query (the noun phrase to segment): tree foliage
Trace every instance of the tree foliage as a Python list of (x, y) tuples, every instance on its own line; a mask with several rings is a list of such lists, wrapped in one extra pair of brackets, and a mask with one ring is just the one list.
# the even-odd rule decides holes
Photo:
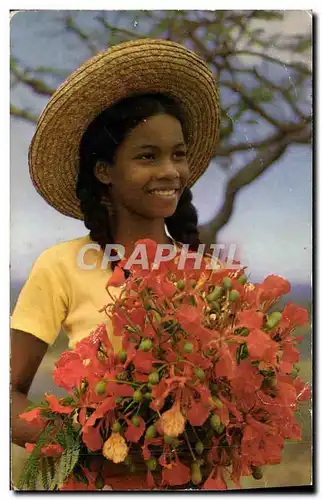
[[(76, 11), (53, 12), (52, 15), (63, 36), (77, 43), (84, 60), (105, 48), (123, 41), (145, 37), (159, 37), (179, 42), (200, 54), (208, 63), (215, 75), (220, 87), (222, 110), (221, 140), (216, 152), (215, 160), (227, 173), (226, 191), (223, 204), (212, 221), (201, 229), (203, 239), (213, 242), (216, 234), (229, 221), (234, 209), (236, 196), (243, 187), (251, 183), (283, 156), (290, 146), (298, 144), (311, 145), (311, 95), (312, 79), (310, 66), (312, 39), (311, 33), (287, 36), (282, 30), (285, 11), (228, 11), (125, 11), (115, 12), (105, 11), (81, 13)], [(74, 68), (30, 67), (19, 60), (12, 50), (11, 59), (11, 76), (12, 86), (22, 86), (31, 92), (48, 100), (57, 87)], [(35, 124), (38, 113), (11, 102), (11, 115)], [(280, 33), (270, 28), (281, 20)], [(48, 44), (56, 42), (48, 37)], [(91, 19), (91, 23), (86, 23), (86, 17)]]

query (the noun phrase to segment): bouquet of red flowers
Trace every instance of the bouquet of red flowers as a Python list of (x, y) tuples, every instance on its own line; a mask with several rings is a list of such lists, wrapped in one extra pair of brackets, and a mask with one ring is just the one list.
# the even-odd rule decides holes
[[(116, 267), (107, 287), (112, 299), (106, 311), (112, 322), (115, 336), (122, 336), (122, 350), (115, 353), (104, 324), (77, 345), (74, 350), (62, 353), (53, 374), (56, 384), (68, 391), (68, 396), (60, 398), (47, 394), (45, 401), (19, 416), (32, 424), (41, 426), (42, 432), (37, 443), (25, 445), (31, 454), (21, 475), (19, 488), (55, 490), (100, 489), (109, 481), (104, 476), (104, 467), (92, 471), (90, 465), (91, 457), (97, 454), (104, 458), (103, 463), (126, 464), (131, 474), (135, 475), (135, 463), (141, 459), (145, 472), (146, 489), (189, 488), (216, 490), (227, 489), (227, 478), (241, 488), (240, 478), (251, 475), (261, 479), (263, 465), (280, 463), (285, 439), (301, 440), (301, 426), (295, 421), (298, 404), (310, 397), (310, 389), (298, 375), (299, 354), (295, 345), (301, 339), (293, 335), (294, 329), (308, 321), (307, 310), (288, 302), (281, 311), (270, 312), (273, 304), (290, 291), (290, 284), (282, 277), (270, 275), (260, 284), (249, 284), (244, 268), (209, 266), (210, 258), (203, 257), (200, 270), (190, 263), (179, 269), (177, 258), (164, 262), (156, 269), (150, 264), (156, 252), (156, 243), (144, 241), (148, 246), (149, 266), (132, 265), (129, 276), (125, 277), (123, 260)], [(119, 294), (112, 296), (112, 288), (119, 287)]]

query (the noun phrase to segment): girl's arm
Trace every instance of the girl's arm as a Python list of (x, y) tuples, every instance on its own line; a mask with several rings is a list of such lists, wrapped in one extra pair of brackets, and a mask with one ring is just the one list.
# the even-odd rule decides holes
[(19, 414), (23, 413), (26, 409), (31, 404), (27, 396), (34, 378), (41, 362), (48, 348), (48, 344), (31, 334), (18, 330), (11, 329), (11, 434), (13, 443), (24, 447), (26, 442), (36, 442), (40, 431), (19, 418)]

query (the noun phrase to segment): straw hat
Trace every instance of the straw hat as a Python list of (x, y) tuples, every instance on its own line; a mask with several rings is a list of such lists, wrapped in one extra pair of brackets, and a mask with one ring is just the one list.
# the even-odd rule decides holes
[(190, 188), (207, 168), (215, 150), (219, 135), (220, 113), (218, 90), (212, 74), (207, 65), (198, 55), (179, 44), (160, 39), (139, 39), (114, 46), (88, 60), (69, 76), (53, 95), (39, 119), (29, 152), (29, 162), (30, 174), (35, 187), (42, 197), (52, 206), (63, 214), (79, 219), (84, 219), (76, 195), (76, 187), (79, 159), (79, 147), (82, 136), (87, 127), (100, 112), (129, 95), (147, 93), (164, 93), (180, 102), (185, 112), (189, 137), (188, 144), (188, 159), (190, 170)]

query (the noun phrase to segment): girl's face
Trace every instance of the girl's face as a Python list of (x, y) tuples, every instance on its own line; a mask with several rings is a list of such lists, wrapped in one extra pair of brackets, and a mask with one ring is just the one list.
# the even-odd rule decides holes
[(189, 169), (186, 156), (186, 147), (180, 122), (172, 116), (164, 114), (147, 118), (133, 129), (118, 148), (116, 152), (115, 161), (113, 167), (105, 169), (105, 175), (98, 176), (101, 181), (107, 184), (112, 184), (111, 191), (114, 205), (117, 213), (121, 212), (134, 213), (148, 219), (165, 218), (171, 216), (175, 212), (178, 201), (189, 178)]

